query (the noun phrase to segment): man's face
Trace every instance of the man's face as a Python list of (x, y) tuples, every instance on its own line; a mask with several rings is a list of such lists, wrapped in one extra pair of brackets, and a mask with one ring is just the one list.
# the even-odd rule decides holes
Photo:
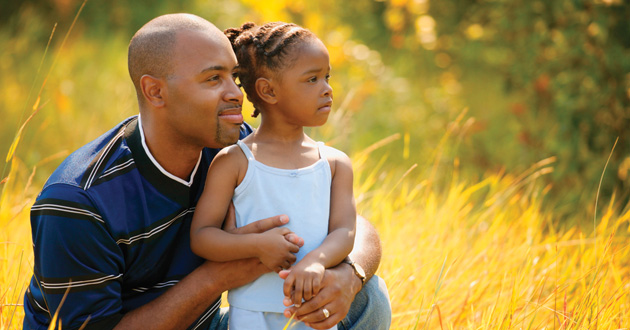
[(243, 121), (241, 110), (243, 94), (234, 81), (237, 63), (236, 58), (226, 37), (217, 29), (217, 33), (194, 31), (183, 31), (178, 33), (172, 59), (172, 72), (166, 79), (166, 117), (171, 128), (176, 132), (175, 136), (181, 137), (180, 143), (196, 147), (203, 147), (220, 148), (233, 144), (238, 140), (240, 126)]

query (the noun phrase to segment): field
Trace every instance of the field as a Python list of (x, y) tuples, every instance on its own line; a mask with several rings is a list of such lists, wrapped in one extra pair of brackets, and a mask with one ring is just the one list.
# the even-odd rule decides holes
[[(630, 209), (626, 192), (600, 183), (619, 180), (620, 170), (608, 162), (628, 150), (616, 149), (614, 139), (608, 146), (608, 150), (591, 159), (588, 173), (593, 173), (580, 200), (559, 205), (558, 191), (572, 190), (550, 179), (574, 160), (563, 155), (550, 153), (520, 166), (481, 166), (470, 150), (470, 134), (486, 126), (514, 125), (500, 117), (481, 123), (479, 106), (475, 98), (444, 99), (455, 82), (438, 73), (440, 102), (448, 103), (445, 113), (428, 106), (423, 111), (385, 99), (402, 98), (397, 91), (406, 80), (394, 74), (376, 81), (386, 62), (363, 44), (338, 41), (346, 35), (329, 33), (323, 38), (332, 54), (335, 111), (325, 126), (310, 131), (311, 135), (347, 152), (353, 160), (358, 211), (376, 225), (383, 244), (383, 257), (377, 274), (387, 282), (393, 310), (392, 329), (630, 329)], [(50, 36), (52, 29), (32, 17), (37, 14), (23, 9), (14, 21), (16, 33), (0, 30), (0, 48), (11, 50), (0, 54), (1, 78), (0, 104), (2, 115), (0, 138), (1, 173), (0, 185), (0, 329), (20, 329), (24, 313), (22, 307), (24, 291), (32, 274), (33, 260), (29, 209), (50, 172), (72, 151), (121, 120), (136, 113), (135, 95), (126, 75), (126, 47), (129, 35), (119, 33), (104, 37), (80, 24), (73, 26), (71, 16)], [(506, 152), (513, 147), (501, 145), (499, 133), (488, 127), (493, 145), (482, 149)], [(268, 8), (264, 18), (276, 17), (281, 9)], [(511, 96), (497, 95), (497, 103), (503, 107)], [(317, 32), (323, 23), (305, 18)], [(369, 52), (367, 58), (352, 53), (365, 48)], [(397, 109), (386, 117), (382, 109)], [(462, 81), (458, 88), (475, 87)], [(409, 122), (427, 124), (425, 130)], [(439, 118), (426, 113), (434, 109)], [(416, 84), (431, 84), (429, 78)], [(244, 1), (244, 7), (257, 5)]]

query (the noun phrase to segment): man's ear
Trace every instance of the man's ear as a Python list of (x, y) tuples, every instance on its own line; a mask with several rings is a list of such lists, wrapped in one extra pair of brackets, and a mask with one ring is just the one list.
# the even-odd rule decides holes
[(275, 94), (273, 82), (266, 78), (261, 77), (256, 80), (255, 85), (255, 89), (257, 94), (261, 100), (269, 104), (277, 104), (277, 99)]
[(146, 102), (156, 107), (163, 107), (165, 104), (164, 96), (165, 88), (166, 87), (163, 80), (147, 74), (144, 74), (140, 79), (140, 85), (143, 96)]

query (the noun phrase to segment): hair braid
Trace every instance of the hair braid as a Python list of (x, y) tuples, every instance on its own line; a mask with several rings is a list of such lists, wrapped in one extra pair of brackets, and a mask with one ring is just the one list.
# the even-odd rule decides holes
[(271, 50), (265, 53), (266, 56), (270, 58), (275, 56), (285, 49), (287, 46), (296, 41), (296, 40), (300, 35), (303, 31), (304, 30), (294, 30), (294, 31), (290, 33)]
[(296, 42), (314, 36), (310, 31), (292, 23), (278, 22), (273, 22), (258, 26), (251, 22), (246, 22), (239, 28), (230, 28), (223, 31), (231, 43), (239, 64), (239, 78), (242, 86), (255, 109), (251, 116), (255, 117), (260, 113), (262, 102), (255, 89), (255, 83), (257, 79), (271, 73), (275, 72), (284, 67), (289, 66), (291, 61), (284, 61), (284, 56), (288, 54), (288, 48)]

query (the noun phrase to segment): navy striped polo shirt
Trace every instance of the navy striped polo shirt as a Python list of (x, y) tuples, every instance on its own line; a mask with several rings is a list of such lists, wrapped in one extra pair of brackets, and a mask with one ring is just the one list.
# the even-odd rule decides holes
[[(204, 261), (190, 250), (190, 226), (194, 210), (203, 188), (207, 170), (218, 149), (204, 149), (189, 183), (171, 176), (154, 161), (143, 145), (143, 137), (138, 124), (138, 116), (127, 119), (108, 132), (74, 152), (57, 168), (48, 180), (31, 209), (31, 221), (35, 263), (34, 273), (24, 299), (24, 329), (47, 329), (53, 314), (58, 310), (64, 329), (79, 328), (89, 317), (89, 328), (112, 328), (124, 314), (153, 300), (199, 266)], [(219, 298), (190, 328), (206, 328), (220, 305)], [(252, 132), (251, 126), (244, 124), (241, 128), (240, 139)], [(61, 300), (67, 291), (67, 297), (60, 307)]]

